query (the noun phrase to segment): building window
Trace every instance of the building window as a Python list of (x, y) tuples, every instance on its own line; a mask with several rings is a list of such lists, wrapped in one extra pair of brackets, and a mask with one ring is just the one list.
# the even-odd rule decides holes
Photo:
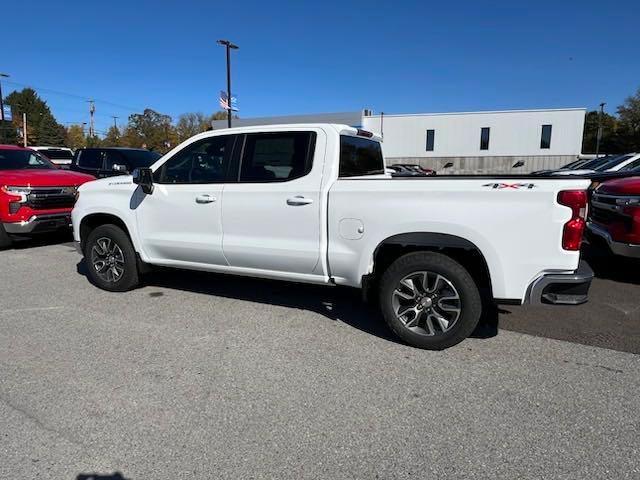
[(434, 151), (434, 141), (435, 131), (436, 130), (430, 129), (426, 131), (426, 151)]
[(550, 149), (551, 140), (552, 126), (553, 125), (542, 125), (542, 129), (540, 147), (542, 149)]
[(481, 128), (480, 150), (488, 150), (489, 148), (490, 134), (490, 128), (488, 127)]

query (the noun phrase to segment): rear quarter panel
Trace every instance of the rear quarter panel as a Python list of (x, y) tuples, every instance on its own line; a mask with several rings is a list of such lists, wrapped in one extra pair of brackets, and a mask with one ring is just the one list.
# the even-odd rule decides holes
[[(412, 180), (395, 179), (337, 180), (330, 189), (328, 217), (329, 246), (328, 255), (331, 273), (337, 283), (359, 287), (363, 275), (372, 272), (374, 250), (386, 239), (402, 233), (423, 232), (443, 233), (457, 236), (472, 242), (482, 253), (488, 265), (494, 297), (508, 299), (523, 299), (529, 284), (543, 272), (566, 272), (576, 270), (579, 260), (579, 253), (562, 250), (561, 243), (563, 226), (571, 216), (571, 210), (556, 202), (558, 191), (572, 189), (586, 189), (590, 181), (577, 179), (533, 179), (524, 180), (502, 179), (447, 179), (438, 177)], [(363, 232), (351, 231), (361, 225)]]

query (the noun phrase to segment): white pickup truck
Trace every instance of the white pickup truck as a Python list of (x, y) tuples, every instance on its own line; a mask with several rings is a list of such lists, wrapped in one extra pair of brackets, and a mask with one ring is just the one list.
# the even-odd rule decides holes
[(381, 142), (374, 134), (343, 125), (325, 124), (300, 124), (238, 128), (202, 133), (177, 146), (149, 168), (136, 170), (133, 175), (107, 178), (82, 185), (72, 216), (75, 240), (87, 263), (89, 279), (100, 288), (119, 292), (137, 287), (141, 275), (155, 265), (328, 285), (362, 287), (369, 297), (377, 297), (384, 317), (391, 329), (408, 344), (438, 350), (457, 344), (472, 333), (487, 302), (573, 304), (585, 302), (593, 273), (580, 259), (579, 248), (585, 224), (588, 179), (522, 176), (491, 177), (473, 176), (392, 177), (385, 174)]

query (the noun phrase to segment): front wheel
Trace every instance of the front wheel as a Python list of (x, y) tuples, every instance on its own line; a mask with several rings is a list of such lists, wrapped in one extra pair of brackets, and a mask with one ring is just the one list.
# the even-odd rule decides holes
[(119, 227), (115, 225), (101, 225), (90, 232), (85, 243), (84, 255), (88, 270), (88, 277), (92, 283), (102, 289), (110, 291), (128, 291), (139, 285), (139, 276), (136, 255), (132, 244), (127, 234)]
[(478, 324), (482, 310), (482, 303), (478, 288), (470, 274), (458, 263), (445, 255), (432, 252), (416, 252), (399, 257), (383, 274), (380, 286), (380, 305), (385, 320), (394, 333), (409, 344), (423, 349), (440, 350), (457, 344), (469, 336)]

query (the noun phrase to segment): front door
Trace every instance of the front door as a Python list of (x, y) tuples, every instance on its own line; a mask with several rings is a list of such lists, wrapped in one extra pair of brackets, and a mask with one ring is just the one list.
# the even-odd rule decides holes
[(224, 254), (231, 266), (292, 273), (313, 274), (320, 272), (320, 190), (326, 138), (322, 130), (310, 131), (301, 130), (291, 131), (248, 134), (244, 136), (238, 182), (225, 185), (222, 216), (224, 234), (223, 245)]
[(150, 195), (143, 195), (138, 189), (132, 200), (132, 208), (136, 209), (142, 247), (147, 256), (156, 263), (169, 265), (192, 264), (215, 265), (227, 265), (222, 249), (222, 225), (221, 214), (222, 196), (235, 136), (231, 135), (219, 135), (200, 140), (190, 144), (167, 160), (154, 174), (154, 192)]

